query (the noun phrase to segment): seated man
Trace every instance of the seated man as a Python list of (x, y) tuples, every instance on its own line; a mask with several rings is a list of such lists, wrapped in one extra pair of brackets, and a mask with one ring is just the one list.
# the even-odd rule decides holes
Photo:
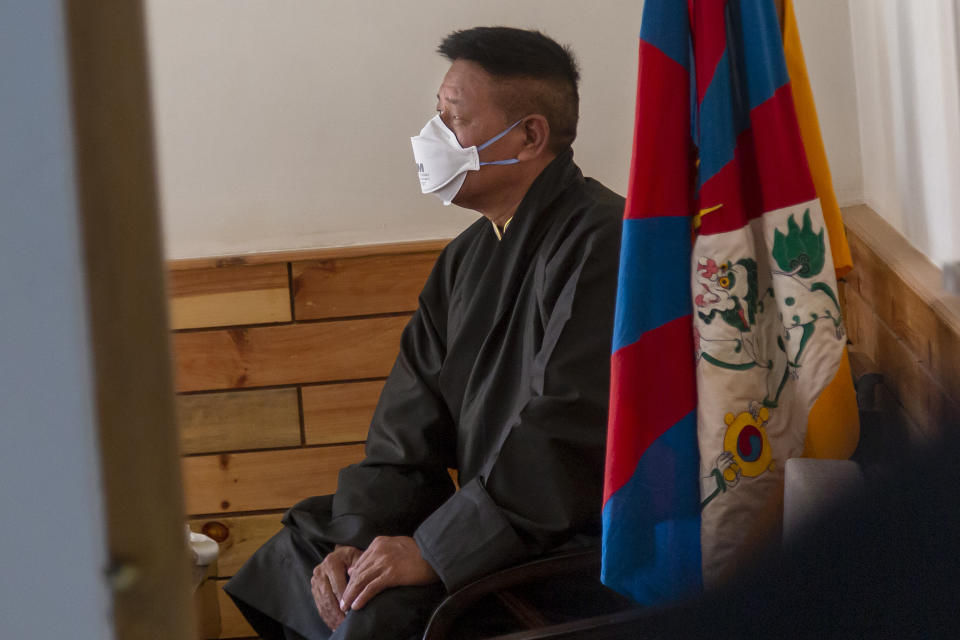
[[(439, 89), (437, 114), (412, 141), (423, 191), (484, 214), (443, 250), (419, 298), (419, 307), (403, 333), (399, 355), (387, 380), (369, 430), (365, 460), (340, 471), (336, 495), (306, 499), (284, 515), (285, 528), (259, 550), (225, 588), (263, 638), (412, 638), (420, 635), (430, 614), (444, 595), (490, 572), (557, 548), (595, 542), (599, 535), (612, 331), (623, 199), (593, 180), (584, 178), (571, 157), (578, 116), (578, 69), (569, 51), (538, 32), (496, 27), (453, 32), (438, 49), (452, 63)], [(461, 489), (456, 490), (447, 469), (456, 468)]]

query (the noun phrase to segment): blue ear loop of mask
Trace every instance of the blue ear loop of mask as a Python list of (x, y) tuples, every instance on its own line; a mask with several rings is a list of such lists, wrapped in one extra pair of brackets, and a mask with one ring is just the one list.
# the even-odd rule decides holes
[[(503, 131), (476, 148), (478, 152), (483, 150), (496, 142), (503, 137), (524, 120), (521, 118)], [(514, 158), (512, 159), (501, 160), (495, 161), (479, 162), (479, 165), (507, 165), (519, 163), (519, 159)]]

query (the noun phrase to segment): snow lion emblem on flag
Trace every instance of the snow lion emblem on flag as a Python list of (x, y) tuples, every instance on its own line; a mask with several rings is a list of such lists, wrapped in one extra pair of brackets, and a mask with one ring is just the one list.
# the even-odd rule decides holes
[(838, 340), (844, 335), (840, 306), (832, 286), (818, 277), (823, 271), (826, 253), (823, 228), (814, 233), (809, 208), (803, 213), (803, 225), (799, 227), (792, 213), (787, 220), (787, 233), (775, 229), (771, 257), (776, 267), (770, 270), (770, 282), (760, 290), (757, 263), (751, 256), (735, 260), (704, 256), (698, 259), (694, 283), (696, 315), (695, 338), (697, 359), (728, 370), (766, 369), (767, 390), (761, 404), (766, 407), (775, 408), (789, 376), (798, 377), (804, 352), (819, 323), (827, 322)]

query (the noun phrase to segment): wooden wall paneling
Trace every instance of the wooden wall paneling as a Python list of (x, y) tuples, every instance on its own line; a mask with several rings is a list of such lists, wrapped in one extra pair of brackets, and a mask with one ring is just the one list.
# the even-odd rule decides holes
[(857, 291), (873, 310), (929, 369), (931, 374), (945, 386), (952, 397), (960, 399), (960, 298), (942, 292), (941, 271), (876, 213), (866, 207), (852, 207), (843, 211), (855, 268), (847, 277), (849, 286)]
[(285, 263), (251, 266), (231, 266), (203, 269), (170, 271), (168, 275), (168, 292), (171, 329), (180, 329), (281, 322), (291, 321), (290, 298), (287, 267)]
[(298, 320), (379, 314), (416, 310), (419, 294), (439, 253), (428, 252), (299, 262), (292, 263), (295, 314)]
[(933, 317), (928, 308), (924, 314), (925, 303), (916, 291), (906, 286), (857, 234), (851, 233), (848, 238), (852, 253), (855, 257), (855, 268), (848, 277), (848, 284), (865, 301), (869, 301), (869, 306), (878, 317), (882, 319), (893, 332), (902, 338), (917, 356), (929, 362), (931, 354), (930, 334)]
[(362, 382), (302, 387), (304, 431), (307, 445), (341, 442), (357, 442), (366, 440), (367, 431), (378, 399), (384, 385), (383, 381)]
[(257, 637), (256, 631), (249, 625), (232, 600), (222, 589), (227, 580), (216, 580), (219, 601), (220, 617), (220, 638), (246, 638)]
[(217, 560), (217, 577), (226, 578), (232, 577), (253, 553), (266, 541), (282, 528), (281, 520), (282, 513), (242, 516), (228, 516), (209, 518), (194, 518), (189, 522), (192, 530), (209, 536), (218, 542), (220, 553)]
[(850, 284), (888, 326), (894, 334), (904, 341), (932, 373), (949, 388), (954, 397), (960, 398), (960, 331), (951, 327), (949, 321), (934, 310), (928, 297), (923, 295), (914, 288), (856, 233), (849, 233), (850, 245), (856, 264), (855, 273)]
[(263, 327), (199, 331), (173, 334), (173, 345), (177, 391), (215, 390), (382, 377), (387, 375), (397, 354), (400, 335), (408, 320), (407, 316), (386, 317)]
[(298, 446), (301, 442), (299, 409), (297, 389), (292, 388), (185, 395), (177, 396), (176, 403), (181, 452), (189, 454)]
[(919, 426), (921, 431), (911, 430), (911, 436), (919, 442), (936, 437), (945, 420), (960, 418), (960, 412), (942, 384), (936, 379), (909, 348), (878, 315), (873, 312), (869, 302), (853, 289), (847, 291), (848, 326), (851, 340), (857, 349), (867, 354), (877, 365), (884, 376), (885, 384), (893, 390), (915, 427)]
[(363, 458), (363, 445), (336, 446), (186, 457), (181, 460), (184, 478), (186, 513), (190, 515), (209, 514), (228, 512), (285, 509), (301, 499), (314, 495), (333, 493), (336, 488), (338, 470)]

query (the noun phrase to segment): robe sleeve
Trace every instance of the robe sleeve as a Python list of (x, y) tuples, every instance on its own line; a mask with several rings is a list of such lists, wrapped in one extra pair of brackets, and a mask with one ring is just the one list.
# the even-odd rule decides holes
[(544, 328), (542, 346), (536, 355), (528, 400), (515, 417), (500, 447), (481, 474), (463, 486), (417, 528), (414, 537), (423, 555), (450, 592), (481, 576), (560, 545), (578, 533), (599, 534), (609, 386), (609, 372), (620, 236), (619, 220), (606, 220), (588, 234), (570, 235), (545, 266), (540, 295), (541, 315)]
[(441, 255), (421, 294), (418, 307), (402, 334), (399, 354), (382, 392), (369, 430), (364, 460), (341, 470), (332, 507), (332, 519), (327, 528), (333, 535), (330, 541), (364, 548), (378, 535), (411, 535), (418, 524), (446, 500), (455, 490), (447, 469), (456, 466), (454, 445), (455, 439), (453, 421), (438, 389), (438, 379), (445, 352), (445, 260)]

